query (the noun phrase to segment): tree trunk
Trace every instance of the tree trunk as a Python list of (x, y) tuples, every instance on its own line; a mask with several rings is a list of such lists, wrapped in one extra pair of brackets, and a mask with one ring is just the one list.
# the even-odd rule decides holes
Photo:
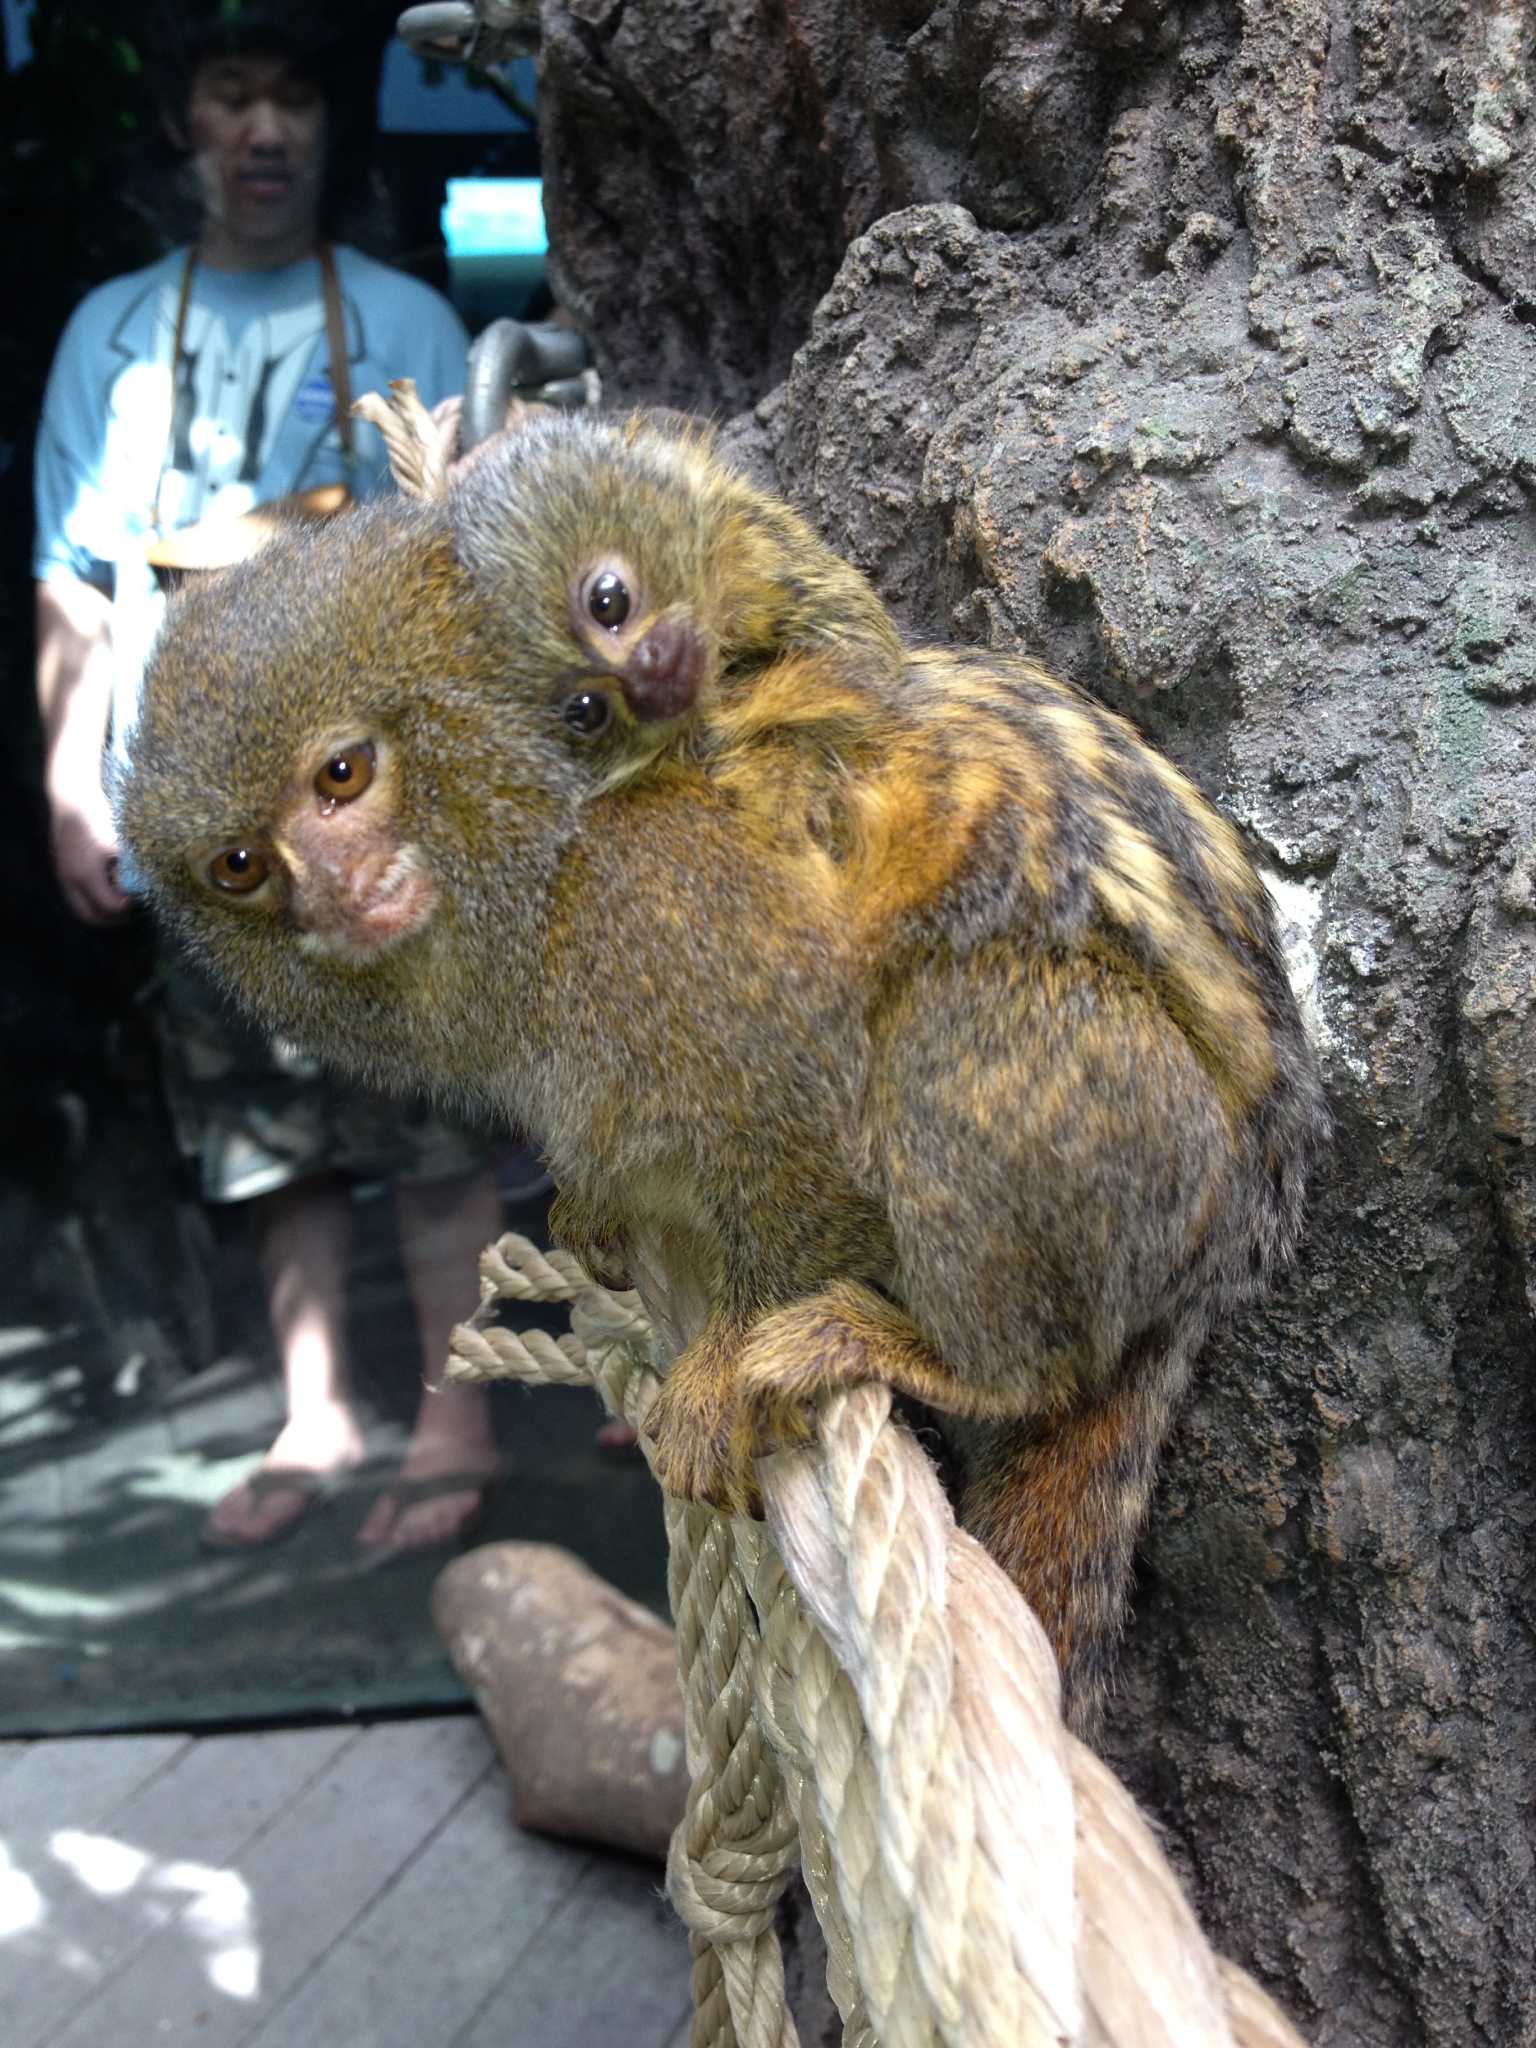
[(733, 413), (726, 440), (868, 573), (913, 634), (1034, 652), (1138, 719), (1248, 831), (1290, 923), (1295, 975), (1315, 1022), (1338, 1122), (1302, 1265), (1266, 1307), (1213, 1347), (1167, 1463), (1107, 1746), (1164, 1827), (1214, 1941), (1256, 1971), (1318, 2044), (1518, 2044), (1536, 2036), (1532, 1816), (1536, 1808), (1532, 1317), (1536, 1302), (1536, 158), (1525, 117), (1534, 28), (1521, 0), (942, 0), (545, 1), (546, 194), (562, 293), (594, 335), (615, 394)]

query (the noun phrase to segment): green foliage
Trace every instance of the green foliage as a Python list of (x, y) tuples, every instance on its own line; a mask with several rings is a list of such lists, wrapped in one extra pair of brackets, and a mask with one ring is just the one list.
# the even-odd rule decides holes
[(88, 204), (120, 170), (123, 154), (153, 122), (153, 105), (146, 88), (146, 52), (135, 20), (125, 29), (123, 9), (107, 0), (35, 0), (30, 22), (31, 61), (6, 77), (0, 100), (0, 126), (9, 140), (10, 169), (25, 188), (29, 166), (49, 188), (40, 195), (51, 215), (53, 191), (61, 184), (76, 204)]
[(9, 378), (28, 425), (35, 411), (50, 349), (74, 305), (90, 285), (152, 259), (165, 243), (150, 214), (127, 199), (142, 188), (144, 166), (168, 183), (168, 161), (151, 92), (142, 14), (105, 0), (36, 0), (30, 21), (31, 61), (0, 77), (0, 205), (7, 222), (7, 253), (11, 276), (26, 280), (26, 290), (12, 293), (11, 315), (0, 348), (0, 379)]

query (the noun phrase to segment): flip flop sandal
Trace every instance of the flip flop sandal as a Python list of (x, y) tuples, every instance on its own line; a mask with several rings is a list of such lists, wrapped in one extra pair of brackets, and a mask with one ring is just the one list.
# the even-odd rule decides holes
[(377, 1498), (391, 1502), (391, 1525), (415, 1503), (456, 1494), (475, 1494), (477, 1503), (451, 1536), (432, 1543), (403, 1546), (387, 1543), (355, 1547), (366, 1569), (374, 1569), (389, 1563), (454, 1546), (463, 1547), (479, 1532), (488, 1515), (491, 1499), (501, 1482), (501, 1474), (488, 1475), (482, 1471), (438, 1474), (416, 1478), (395, 1477), (382, 1488)]
[(287, 1539), (334, 1488), (337, 1480), (332, 1476), (297, 1468), (257, 1467), (241, 1485), (257, 1500), (283, 1492), (298, 1497), (297, 1510), (265, 1535), (245, 1538), (210, 1526), (211, 1517), (203, 1522), (198, 1538), (200, 1549), (215, 1553), (259, 1551)]
[(597, 1428), (594, 1439), (596, 1446), (606, 1452), (622, 1452), (637, 1448), (639, 1443), (639, 1432), (630, 1424), (618, 1418), (610, 1418)]

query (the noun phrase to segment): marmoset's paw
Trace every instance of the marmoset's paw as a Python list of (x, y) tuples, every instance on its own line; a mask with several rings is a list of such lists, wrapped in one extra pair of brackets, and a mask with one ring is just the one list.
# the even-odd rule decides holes
[(730, 1391), (715, 1376), (688, 1373), (686, 1353), (668, 1373), (642, 1427), (652, 1445), (655, 1472), (665, 1491), (680, 1499), (705, 1504), (727, 1515), (756, 1515), (762, 1507), (755, 1476), (755, 1446), (743, 1436)]
[(644, 1431), (655, 1447), (655, 1469), (664, 1488), (678, 1497), (704, 1503), (728, 1514), (760, 1515), (761, 1499), (756, 1473), (758, 1458), (803, 1443), (814, 1437), (816, 1422), (815, 1394), (824, 1390), (820, 1375), (800, 1370), (776, 1371), (760, 1361), (738, 1370), (747, 1353), (733, 1353), (727, 1370), (690, 1349), (673, 1365), (647, 1418)]

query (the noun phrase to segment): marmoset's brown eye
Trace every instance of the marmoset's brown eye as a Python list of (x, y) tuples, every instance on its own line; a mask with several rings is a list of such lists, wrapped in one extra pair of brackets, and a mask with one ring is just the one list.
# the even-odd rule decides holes
[(270, 873), (270, 864), (265, 854), (255, 848), (237, 845), (223, 849), (208, 865), (208, 878), (217, 889), (232, 894), (248, 894), (261, 886)]
[(375, 748), (371, 742), (364, 741), (351, 744), (339, 750), (328, 759), (315, 776), (315, 788), (318, 795), (327, 803), (343, 803), (355, 800), (370, 786), (375, 774)]

